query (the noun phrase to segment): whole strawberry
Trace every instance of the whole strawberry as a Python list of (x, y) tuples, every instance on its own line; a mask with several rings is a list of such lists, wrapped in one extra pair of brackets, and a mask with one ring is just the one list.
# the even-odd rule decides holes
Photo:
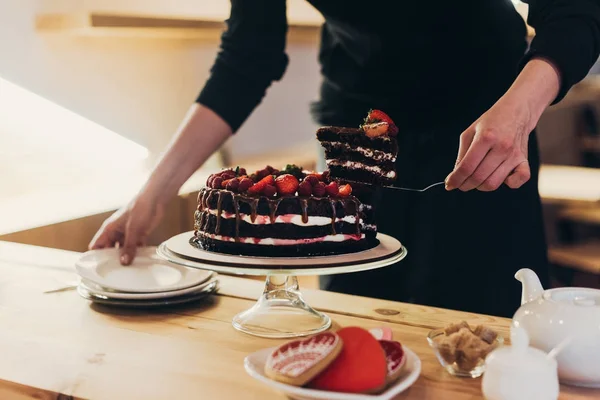
[(265, 186), (265, 187), (263, 190), (263, 195), (267, 197), (272, 197), (276, 194), (277, 190), (275, 186), (269, 184)]
[(238, 178), (234, 178), (230, 180), (229, 180), (226, 185), (226, 189), (235, 192), (237, 192), (240, 184), (240, 180)]
[(219, 176), (215, 176), (213, 180), (212, 181), (212, 186), (210, 186), (214, 189), (221, 189), (222, 187), (223, 178)]
[(326, 195), (326, 185), (322, 182), (318, 182), (312, 189), (313, 195), (317, 197), (322, 197)]
[(332, 197), (338, 196), (339, 192), (338, 184), (335, 182), (331, 182), (325, 187), (327, 195), (331, 196)]
[(279, 195), (293, 195), (298, 190), (299, 184), (299, 180), (294, 176), (289, 174), (285, 174), (276, 178), (275, 183), (276, 188)]
[(297, 191), (299, 196), (302, 196), (309, 197), (312, 195), (312, 191), (313, 187), (309, 181), (304, 180), (300, 183)]
[(240, 181), (238, 188), (238, 191), (241, 193), (245, 192), (249, 189), (254, 185), (254, 182), (249, 178), (242, 178)]
[(345, 197), (350, 196), (350, 195), (352, 192), (352, 188), (349, 184), (345, 184), (339, 188), (339, 195), (343, 197)]
[(318, 177), (315, 175), (312, 174), (307, 176), (304, 179), (304, 181), (309, 183), (312, 186), (316, 185), (319, 181)]

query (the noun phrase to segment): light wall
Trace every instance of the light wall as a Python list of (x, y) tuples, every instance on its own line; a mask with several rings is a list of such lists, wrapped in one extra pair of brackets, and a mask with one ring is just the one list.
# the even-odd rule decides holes
[[(0, 2), (0, 76), (16, 84), (43, 96), (148, 148), (155, 155), (162, 150), (207, 78), (219, 44), (192, 40), (92, 37), (80, 37), (63, 34), (41, 34), (35, 31), (34, 19), (37, 12), (70, 12), (88, 9), (154, 13), (158, 12), (178, 14), (192, 13), (196, 7), (199, 14), (206, 13), (220, 19), (229, 2), (179, 0), (172, 2), (153, 0), (87, 1), (65, 0), (19, 0)], [(309, 117), (308, 104), (316, 95), (319, 82), (316, 45), (304, 44), (291, 44), (288, 48), (291, 64), (282, 82), (273, 86), (266, 100), (252, 116), (229, 145), (234, 156), (253, 154), (313, 139), (315, 126)]]

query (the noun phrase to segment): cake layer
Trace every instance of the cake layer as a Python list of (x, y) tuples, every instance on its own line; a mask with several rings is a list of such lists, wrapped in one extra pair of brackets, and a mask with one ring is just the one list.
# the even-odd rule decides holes
[[(374, 238), (342, 237), (343, 240), (327, 240), (324, 238), (315, 238), (311, 241), (304, 240), (295, 243), (270, 240), (255, 241), (253, 238), (240, 238), (244, 241), (235, 242), (234, 238), (220, 237), (216, 236), (212, 237), (206, 235), (198, 234), (191, 243), (195, 246), (204, 250), (228, 254), (239, 255), (265, 257), (300, 257), (317, 256), (337, 254), (354, 253), (366, 250), (376, 246), (380, 243)], [(280, 267), (285, 269), (285, 264)]]
[(337, 127), (328, 126), (322, 127), (317, 130), (317, 139), (323, 143), (326, 142), (336, 142), (345, 143), (355, 147), (359, 147), (377, 150), (397, 154), (398, 150), (397, 141), (387, 136), (370, 137), (365, 135), (364, 131), (354, 128)]
[(214, 234), (232, 237), (274, 238), (281, 239), (306, 239), (325, 236), (342, 234), (360, 236), (364, 227), (359, 223), (337, 222), (326, 225), (302, 226), (286, 223), (282, 223), (254, 224), (232, 218), (220, 218), (205, 211), (203, 212), (197, 212), (196, 222), (196, 230), (209, 234)]
[(203, 188), (199, 193), (198, 200), (198, 210), (210, 209), (233, 214), (239, 213), (251, 216), (251, 219), (255, 219), (259, 216), (268, 216), (274, 221), (277, 216), (292, 214), (299, 215), (306, 219), (310, 216), (334, 217), (341, 218), (358, 214), (360, 202), (353, 196), (342, 198), (319, 198), (315, 197), (305, 198), (294, 196), (271, 199), (264, 197), (252, 197), (241, 195), (225, 190)]
[(396, 153), (388, 151), (374, 150), (375, 149), (359, 146), (353, 146), (349, 144), (341, 142), (326, 142), (321, 143), (324, 148), (325, 148), (326, 154), (329, 154), (328, 158), (337, 158), (348, 159), (353, 158), (359, 160), (369, 161), (374, 164), (377, 163), (394, 163), (397, 157)]
[[(347, 151), (340, 147), (330, 147), (328, 143), (323, 143), (323, 147), (325, 148), (325, 157), (330, 160), (334, 159), (338, 161), (349, 161), (358, 162), (365, 165), (374, 166), (386, 170), (395, 170), (395, 156), (387, 160), (378, 160), (372, 157), (366, 156), (358, 152)], [(380, 152), (384, 154), (391, 155), (391, 153), (386, 153)]]
[(366, 182), (370, 183), (387, 185), (393, 183), (395, 180), (396, 175), (395, 171), (390, 171), (386, 172), (387, 176), (382, 174), (382, 172), (375, 170), (371, 170), (363, 168), (353, 168), (353, 166), (341, 165), (334, 162), (332, 163), (328, 163), (328, 167), (331, 172), (331, 176), (342, 179), (346, 179), (352, 181)]
[[(380, 166), (367, 165), (361, 162), (357, 161), (347, 160), (331, 159), (327, 159), (326, 162), (328, 167), (336, 166), (345, 168), (349, 170), (358, 171), (367, 171), (375, 175), (381, 176), (383, 178), (392, 179), (392, 180), (396, 178), (396, 171), (392, 168), (387, 168)], [(336, 176), (333, 172), (333, 170), (331, 175)]]

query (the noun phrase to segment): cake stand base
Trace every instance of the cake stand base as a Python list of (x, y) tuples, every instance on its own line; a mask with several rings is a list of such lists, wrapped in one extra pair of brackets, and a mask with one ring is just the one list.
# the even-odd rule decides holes
[(303, 300), (296, 276), (292, 275), (267, 275), (264, 292), (253, 307), (235, 316), (232, 322), (235, 329), (245, 333), (257, 336), (271, 338), (287, 338), (304, 336), (321, 332), (328, 329), (331, 325), (331, 320), (328, 316), (313, 309)]

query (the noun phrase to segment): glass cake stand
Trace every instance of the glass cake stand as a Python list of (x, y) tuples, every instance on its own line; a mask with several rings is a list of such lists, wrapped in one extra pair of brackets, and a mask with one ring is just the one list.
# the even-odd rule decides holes
[(170, 262), (189, 267), (211, 270), (223, 273), (240, 275), (267, 276), (263, 293), (254, 306), (234, 317), (232, 323), (237, 330), (256, 336), (272, 338), (288, 338), (309, 335), (323, 331), (331, 327), (331, 320), (329, 316), (315, 310), (305, 302), (300, 292), (297, 277), (303, 275), (329, 275), (362, 271), (385, 267), (402, 260), (408, 252), (398, 240), (383, 234), (378, 234), (379, 245), (371, 249), (355, 253), (329, 256), (307, 257), (258, 257), (238, 256), (201, 250), (191, 245), (190, 240), (193, 236), (193, 232), (186, 232), (173, 237), (159, 245), (156, 254)]

